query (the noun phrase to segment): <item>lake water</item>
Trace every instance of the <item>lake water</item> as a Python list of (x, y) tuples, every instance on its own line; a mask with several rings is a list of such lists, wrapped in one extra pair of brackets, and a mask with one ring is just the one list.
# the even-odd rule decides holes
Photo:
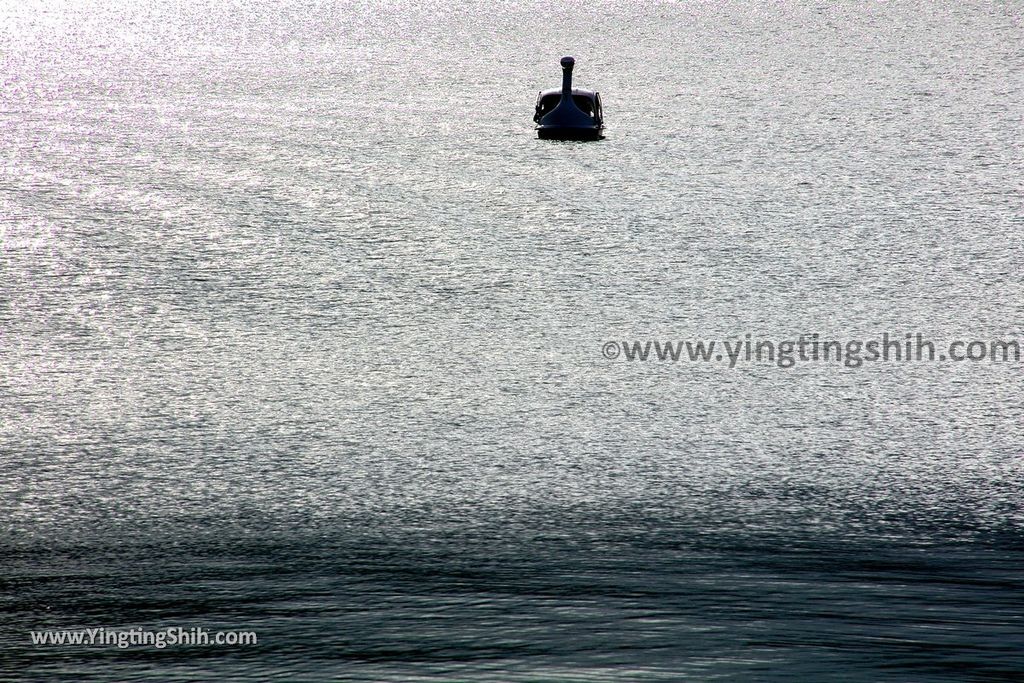
[[(187, 2), (5, 2), (0, 19), (0, 679), (470, 681), (1009, 681), (1024, 678), (1024, 419), (1021, 362), (737, 363), (608, 360), (601, 351), (609, 341), (793, 339), (804, 333), (842, 340), (921, 334), (933, 340), (1024, 340), (1022, 133), (1024, 129), (1024, 27), (1017, 3), (770, 4), (690, 2), (238, 3), (216, 7)], [(537, 141), (530, 121), (537, 90), (558, 86), (561, 55), (576, 55), (576, 84), (602, 91), (607, 139), (589, 144)], [(255, 647), (33, 646), (31, 629), (183, 629), (256, 631)]]

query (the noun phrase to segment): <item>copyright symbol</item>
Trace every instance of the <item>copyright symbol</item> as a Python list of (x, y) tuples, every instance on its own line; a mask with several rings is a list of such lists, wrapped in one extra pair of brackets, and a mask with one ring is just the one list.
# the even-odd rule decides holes
[(621, 349), (618, 343), (613, 341), (610, 341), (603, 344), (602, 349), (602, 353), (604, 357), (610, 360), (613, 360), (619, 357)]

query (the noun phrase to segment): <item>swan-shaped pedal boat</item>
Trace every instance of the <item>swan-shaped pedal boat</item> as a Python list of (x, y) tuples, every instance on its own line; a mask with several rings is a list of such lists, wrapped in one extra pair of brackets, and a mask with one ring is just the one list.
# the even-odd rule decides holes
[(572, 87), (572, 74), (575, 62), (574, 57), (566, 56), (560, 60), (563, 73), (561, 88), (541, 91), (538, 95), (534, 117), (538, 137), (544, 139), (573, 140), (591, 140), (603, 138), (603, 112), (599, 92)]

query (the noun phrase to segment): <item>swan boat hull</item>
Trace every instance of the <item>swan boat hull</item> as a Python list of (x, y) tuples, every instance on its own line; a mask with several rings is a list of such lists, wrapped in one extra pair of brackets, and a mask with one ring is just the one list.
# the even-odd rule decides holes
[(603, 138), (603, 127), (598, 126), (588, 127), (566, 127), (554, 125), (555, 126), (537, 126), (537, 138), (551, 140), (597, 140)]

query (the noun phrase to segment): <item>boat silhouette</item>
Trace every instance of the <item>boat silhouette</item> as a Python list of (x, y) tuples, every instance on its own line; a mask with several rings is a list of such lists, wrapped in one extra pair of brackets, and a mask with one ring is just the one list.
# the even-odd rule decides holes
[(603, 111), (599, 92), (572, 87), (572, 77), (575, 59), (569, 55), (560, 60), (563, 73), (561, 88), (545, 90), (538, 93), (534, 117), (538, 137), (544, 139), (575, 140), (591, 140), (603, 137)]

